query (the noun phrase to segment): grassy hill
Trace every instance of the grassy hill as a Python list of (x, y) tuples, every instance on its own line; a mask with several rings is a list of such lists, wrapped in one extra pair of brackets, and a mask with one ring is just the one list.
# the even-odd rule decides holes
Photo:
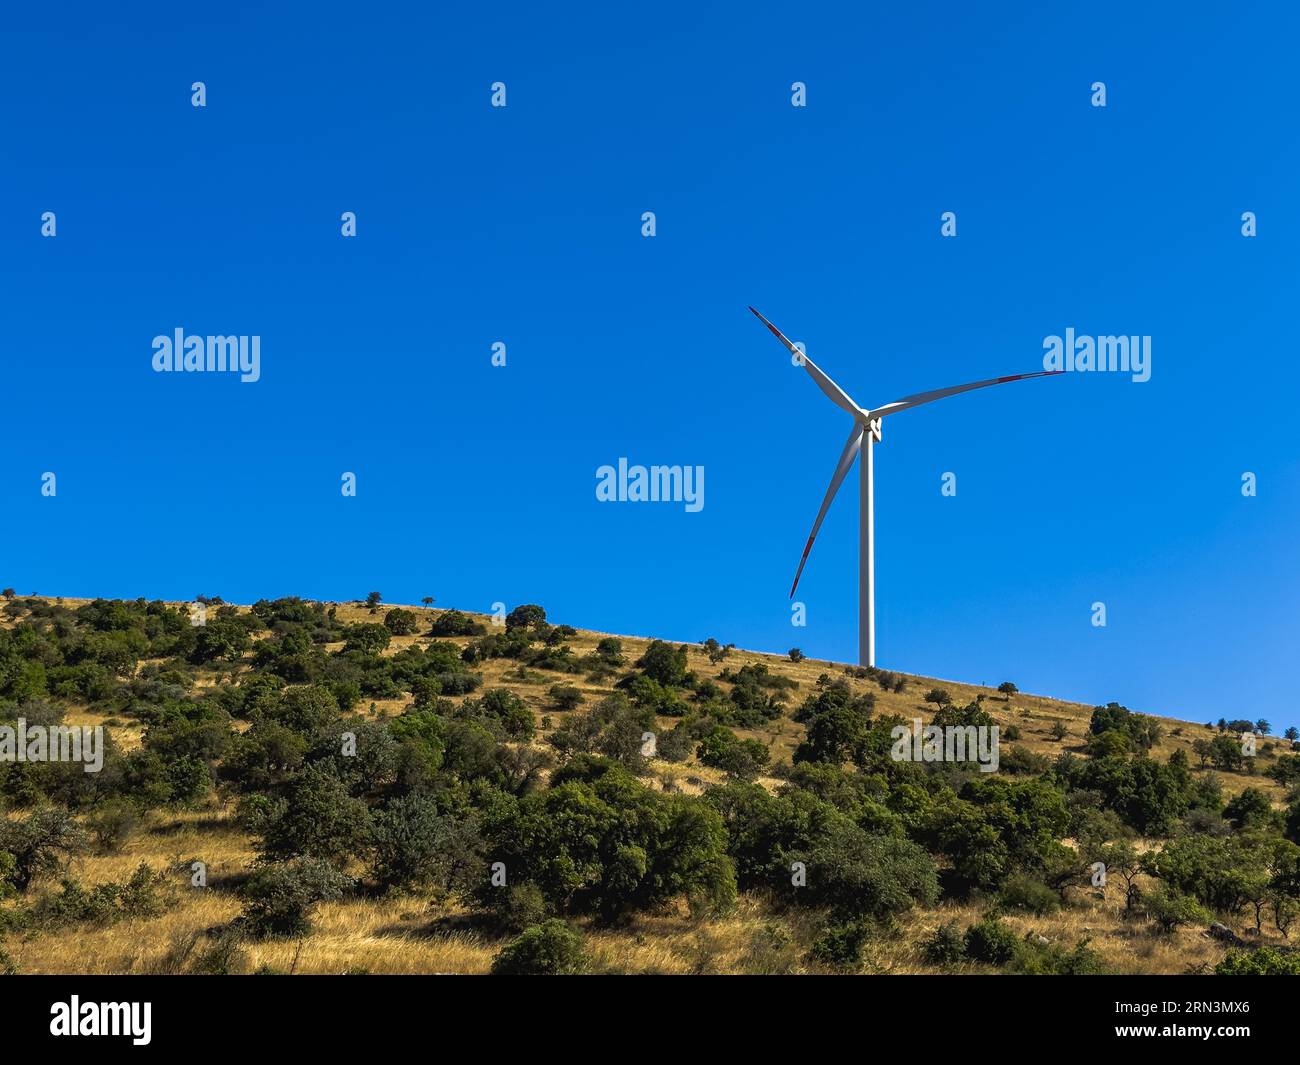
[[(237, 890), (258, 862), (257, 837), (239, 825), (233, 795), (215, 788), (189, 808), (149, 808), (115, 848), (71, 855), (64, 874), (85, 885), (125, 881), (142, 862), (169, 873), (171, 902), (163, 914), (104, 923), (18, 927), (0, 941), (21, 973), (101, 973), (190, 971), (218, 928), (238, 918), (243, 905)], [(358, 891), (314, 907), (311, 933), (301, 937), (244, 941), (233, 951), (229, 969), (317, 973), (485, 973), (509, 936), (486, 927), (461, 897), (436, 890)], [(755, 664), (793, 682), (782, 715), (756, 728), (733, 728), (738, 736), (759, 741), (770, 753), (770, 766), (788, 766), (806, 731), (792, 712), (830, 680), (846, 682), (854, 694), (874, 696), (876, 717), (933, 718), (935, 707), (923, 700), (929, 690), (942, 687), (958, 706), (978, 700), (1002, 730), (1003, 759), (1013, 747), (1053, 761), (1065, 751), (1084, 759), (1093, 707), (1028, 693), (1000, 694), (994, 689), (938, 678), (906, 676), (897, 692), (836, 662), (767, 655), (736, 649), (714, 662), (699, 643), (688, 648), (689, 671), (728, 690), (724, 672)], [(822, 915), (779, 905), (761, 892), (742, 892), (736, 905), (722, 915), (693, 916), (684, 901), (637, 913), (619, 924), (576, 915), (593, 971), (674, 973), (827, 971), (809, 955)], [(1104, 892), (1082, 880), (1065, 892), (1066, 906), (1043, 916), (1008, 910), (1002, 920), (1020, 936), (1035, 934), (1067, 950), (1083, 939), (1111, 972), (1178, 973), (1214, 967), (1227, 950), (1196, 921), (1163, 935), (1148, 921), (1126, 911), (1122, 880), (1114, 879)], [(627, 665), (602, 679), (530, 667), (508, 657), (474, 662), (483, 690), (507, 689), (522, 698), (540, 727), (525, 745), (550, 753), (550, 738), (568, 719), (609, 697), (652, 642), (645, 637), (619, 636)], [(863, 972), (935, 973), (923, 957), (922, 944), (940, 925), (954, 920), (961, 929), (979, 920), (995, 901), (986, 893), (910, 909), (865, 942)], [(697, 796), (726, 780), (725, 772), (700, 764), (694, 752), (680, 763), (652, 757), (639, 779), (644, 787), (664, 794)], [(1286, 788), (1263, 773), (1291, 744), (1266, 738), (1249, 772), (1218, 772), (1225, 798), (1260, 788), (1279, 811), (1285, 806)], [(149, 725), (141, 720), (65, 697), (65, 724), (106, 725), (123, 752), (139, 751)], [(1180, 750), (1197, 766), (1193, 743), (1219, 734), (1206, 724), (1160, 717), (1159, 739), (1146, 755), (1163, 763)], [(237, 685), (252, 673), (257, 640), (237, 658), (195, 666), (192, 698)], [(429, 629), (444, 608), (409, 607), (419, 620), (414, 635), (395, 635), (381, 654), (389, 657), (442, 640), (465, 649), (479, 636), (431, 637)], [(411, 706), (412, 695), (404, 691), (397, 697), (361, 699), (354, 712), (367, 720), (394, 720)], [(330, 604), (340, 625), (375, 624), (390, 610), (354, 602)], [(581, 629), (563, 639), (578, 660), (593, 654), (606, 634)], [(557, 709), (549, 690), (559, 682), (580, 689), (583, 705), (568, 711)], [(196, 858), (207, 864), (208, 888), (188, 887), (189, 866)], [(760, 786), (775, 793), (785, 785), (784, 769), (759, 774)], [(77, 599), (20, 600), (75, 611), (90, 601)], [(1286, 946), (1287, 940), (1265, 923), (1259, 943)], [(0, 622), (8, 630), (24, 623), (28, 612), (14, 608)], [(996, 971), (982, 962), (961, 961), (957, 971)], [(13, 896), (0, 905), (15, 914), (25, 901)], [(141, 658), (136, 669), (165, 666), (165, 660)], [(1233, 927), (1239, 933), (1254, 921), (1239, 913)], [(658, 717), (661, 736), (680, 719)], [(26, 811), (11, 801), (6, 816), (19, 819)], [(1158, 846), (1158, 840), (1136, 838), (1139, 851)], [(341, 640), (321, 645), (328, 655), (344, 648)], [(230, 728), (245, 732), (250, 722), (233, 720)], [(52, 879), (33, 891), (57, 892)], [(1139, 875), (1136, 883), (1149, 890), (1152, 878)], [(468, 693), (450, 697), (457, 704), (476, 696)], [(490, 634), (491, 618), (476, 616)]]

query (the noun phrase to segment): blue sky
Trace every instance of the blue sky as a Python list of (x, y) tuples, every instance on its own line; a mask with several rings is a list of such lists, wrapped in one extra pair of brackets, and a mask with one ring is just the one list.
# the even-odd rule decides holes
[[(190, 7), (55, 5), (9, 13), (0, 51), (0, 279), (9, 432), (0, 456), (0, 581), (24, 593), (250, 600), (265, 596), (422, 598), (471, 610), (539, 601), (556, 620), (598, 629), (853, 660), (856, 653), (856, 472), (830, 512), (800, 585), (808, 627), (790, 626), (789, 582), (849, 425), (745, 309), (756, 305), (863, 405), (916, 391), (1041, 367), (1044, 337), (1065, 332), (1152, 336), (1152, 379), (1072, 374), (962, 396), (890, 419), (876, 454), (878, 662), (892, 668), (1201, 719), (1241, 716), (1293, 724), (1300, 464), (1295, 443), (1296, 140), (1295, 11), (1247, 4), (1219, 13), (1171, 5), (1004, 6), (612, 5), (504, 5)], [(261, 336), (262, 380), (151, 371), (152, 337), (175, 330)], [(705, 506), (596, 502), (596, 468), (619, 460), (705, 467)], [(958, 237), (940, 237), (941, 212), (957, 213)], [(1259, 236), (1241, 236), (1241, 212), (1257, 212)], [(357, 212), (357, 237), (340, 236), (341, 212)], [(807, 107), (791, 107), (792, 82), (807, 83)], [(1092, 82), (1106, 82), (1107, 107), (1090, 106)], [(340, 495), (342, 472), (357, 473), (357, 497)], [(43, 472), (57, 473), (58, 496), (41, 497)], [(1241, 496), (1242, 472), (1258, 475), (1258, 496)], [(494, 81), (507, 84), (507, 107), (489, 105)], [(207, 107), (191, 107), (192, 82), (206, 83)], [(56, 212), (57, 237), (40, 236), (44, 211)], [(940, 495), (942, 473), (957, 474), (957, 497)], [(642, 212), (656, 212), (657, 235), (641, 237)], [(1093, 602), (1106, 603), (1107, 627), (1091, 625)]]

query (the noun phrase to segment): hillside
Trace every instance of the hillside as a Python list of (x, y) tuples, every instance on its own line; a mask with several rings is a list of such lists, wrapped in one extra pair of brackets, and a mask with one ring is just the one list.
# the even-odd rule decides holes
[[(57, 707), (66, 725), (105, 726), (123, 760), (103, 795), (65, 797), (66, 784), (22, 775), (36, 767), (0, 765), (0, 794), (13, 824), (53, 797), (69, 804), (79, 825), (92, 829), (108, 808), (124, 822), (100, 844), (69, 848), (60, 865), (4, 901), (0, 946), (19, 973), (189, 972), (206, 971), (485, 973), (518, 928), (485, 919), (479, 881), (487, 871), (378, 883), (360, 853), (343, 854), (334, 863), (355, 878), (352, 888), (311, 906), (309, 932), (283, 936), (221, 935), (245, 911), (247, 882), (267, 850), (248, 811), (248, 795), (283, 804), (317, 754), (321, 723), (301, 728), (306, 760), (275, 762), (247, 738), (289, 729), (282, 711), (253, 708), (251, 679), (269, 673), (292, 678), (270, 698), (309, 681), (318, 688), (373, 684), (377, 658), (433, 677), (431, 645), (453, 645), (459, 654), (507, 631), (487, 616), (465, 615), (482, 633), (432, 636), (443, 607), (407, 606), (383, 648), (363, 647), (367, 627), (383, 624), (392, 604), (314, 603), (309, 624), (213, 602), (203, 629), (248, 620), (248, 644), (208, 657), (176, 623), (190, 604), (126, 604), (112, 611), (88, 600), (11, 597), (2, 615), (11, 687), (22, 663), (43, 660), (41, 685), (0, 697), (0, 719), (12, 720), (31, 699)], [(1051, 777), (1071, 824), (1105, 824), (1090, 846), (1128, 837), (1139, 855), (1188, 837), (1249, 841), (1261, 831), (1282, 847), (1288, 788), (1268, 773), (1292, 744), (1266, 737), (1242, 770), (1203, 770), (1194, 744), (1222, 734), (1206, 724), (1159, 717), (1150, 748), (1111, 755), (1114, 762), (1188, 760), (1187, 787), (1214, 776), (1225, 803), (1253, 788), (1271, 808), (1242, 824), (1186, 828), (1186, 808), (1160, 833), (1140, 834), (1109, 815), (1119, 804), (1102, 794), (1097, 815), (1082, 816), (1089, 789), (1063, 784), (1052, 768), (1063, 753), (1088, 764), (1092, 706), (923, 676), (868, 677), (840, 663), (731, 650), (721, 657), (698, 644), (685, 647), (688, 683), (664, 695), (674, 712), (653, 715), (657, 741), (712, 706), (723, 756), (704, 766), (694, 739), (678, 760), (628, 757), (642, 789), (690, 799), (678, 812), (708, 805), (707, 793), (750, 778), (773, 797), (791, 788), (792, 763), (809, 730), (795, 712), (837, 683), (847, 685), (849, 706), (873, 705), (864, 720), (934, 718), (938, 704), (924, 699), (934, 688), (947, 691), (952, 707), (987, 713), (1002, 732), (1000, 777), (1014, 783)], [(918, 856), (929, 850), (943, 890), (875, 916), (861, 938), (861, 972), (993, 971), (999, 966), (971, 958), (926, 962), (922, 946), (948, 921), (962, 931), (996, 908), (1017, 937), (1043, 937), (1059, 955), (1083, 942), (1100, 969), (1122, 973), (1212, 971), (1229, 948), (1204, 932), (1212, 915), (1254, 943), (1286, 948), (1287, 939), (1266, 915), (1256, 937), (1254, 907), (1237, 899), (1161, 931), (1141, 905), (1126, 907), (1124, 881), (1115, 876), (1101, 892), (1088, 883), (1085, 849), (1060, 822), (1036, 854), (1012, 859), (999, 883), (1052, 881), (1058, 904), (1040, 907), (1009, 904), (992, 881), (951, 890), (952, 866), (973, 860), (968, 844), (937, 844), (957, 815), (917, 813), (910, 787), (935, 811), (958, 810), (966, 777), (945, 777), (928, 766), (894, 767), (861, 753), (801, 785), (852, 816), (844, 831), (903, 839)], [(410, 765), (396, 760), (392, 783), (350, 782), (360, 815), (379, 819), (409, 793), (431, 796), (446, 824), (458, 809), (475, 825), (491, 825), (503, 800), (483, 793), (446, 730), (462, 716), (492, 738), (495, 788), (513, 803), (545, 793), (566, 762), (581, 765), (584, 716), (604, 701), (626, 704), (637, 665), (656, 642), (622, 635), (620, 663), (598, 667), (609, 634), (537, 624), (519, 657), (478, 657), (464, 668), (482, 679), (462, 692), (444, 678), (419, 697), (420, 685), (340, 699), (341, 722), (360, 737), (360, 722), (378, 723), (402, 741), (409, 761), (418, 729), (435, 728), (440, 763), (409, 787)], [(839, 902), (792, 905), (777, 887), (747, 887), (732, 831), (732, 857), (740, 865), (741, 890), (732, 903), (692, 914), (689, 890), (608, 912), (567, 903), (561, 916), (582, 933), (589, 972), (817, 972), (856, 969), (817, 947)], [(142, 863), (159, 872), (160, 910), (95, 921), (50, 914), (69, 888), (126, 882)], [(199, 782), (169, 795), (138, 778), (157, 762), (157, 781), (174, 780), (168, 759), (205, 743)], [(734, 678), (745, 667), (766, 667), (760, 713), (725, 719), (740, 703)], [(515, 694), (533, 719), (524, 726), (513, 702), (500, 723), (488, 720), (482, 699), (496, 689)], [(746, 772), (728, 731), (767, 749), (767, 765)], [(1009, 855), (1017, 854), (1016, 834), (989, 816)], [(1156, 877), (1140, 872), (1133, 880), (1145, 897), (1157, 889)], [(207, 887), (189, 886), (194, 861), (206, 863)], [(491, 833), (486, 828), (474, 861), (492, 861)], [(546, 894), (550, 867), (532, 874)], [(1006, 797), (1007, 810), (1041, 798)]]

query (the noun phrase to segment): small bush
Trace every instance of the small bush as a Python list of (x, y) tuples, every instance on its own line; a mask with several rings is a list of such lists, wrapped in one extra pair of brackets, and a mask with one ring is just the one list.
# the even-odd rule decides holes
[(1192, 897), (1174, 893), (1162, 885), (1145, 898), (1144, 905), (1147, 913), (1163, 934), (1170, 934), (1183, 924), (1207, 922), (1212, 918), (1208, 910)]
[(623, 665), (625, 661), (622, 652), (622, 645), (620, 640), (614, 637), (605, 637), (600, 640), (596, 646), (595, 655), (611, 666)]
[(88, 816), (86, 823), (89, 828), (95, 849), (101, 855), (117, 853), (138, 824), (140, 819), (138, 810), (129, 803), (118, 801), (111, 801), (102, 805)]
[(555, 684), (548, 689), (548, 694), (553, 708), (560, 711), (570, 711), (581, 705), (584, 699), (581, 690), (574, 686), (565, 684)]
[(39, 926), (56, 927), (85, 923), (104, 925), (120, 919), (156, 917), (165, 911), (167, 902), (164, 893), (165, 873), (153, 871), (147, 864), (142, 863), (127, 881), (120, 883), (105, 882), (87, 889), (74, 879), (63, 879), (60, 893), (43, 895), (32, 907), (31, 916)]
[(942, 925), (924, 941), (922, 948), (925, 961), (930, 964), (939, 965), (955, 964), (965, 959), (966, 953), (964, 939), (955, 921), (949, 921)]
[(551, 919), (527, 929), (504, 947), (494, 960), (492, 970), (494, 975), (569, 975), (581, 973), (587, 965), (581, 934), (560, 919)]
[(993, 965), (1004, 965), (1015, 957), (1019, 941), (1012, 930), (995, 917), (988, 917), (968, 928), (965, 937), (965, 946), (966, 954), (973, 959)]
[(253, 875), (240, 892), (247, 902), (239, 920), (241, 929), (254, 938), (288, 937), (304, 935), (310, 930), (309, 911), (316, 903), (340, 898), (353, 884), (353, 880), (324, 861), (309, 858), (266, 866)]
[(544, 895), (535, 883), (514, 884), (496, 895), (500, 902), (494, 908), (497, 921), (502, 930), (518, 934), (529, 928), (542, 925), (548, 920), (550, 913)]
[(869, 936), (869, 929), (866, 921), (851, 921), (842, 923), (831, 923), (824, 927), (812, 944), (810, 956), (818, 962), (843, 971), (856, 971), (861, 965), (863, 948)]
[(1068, 976), (1101, 975), (1107, 972), (1098, 954), (1088, 946), (1089, 939), (1080, 940), (1071, 951), (1066, 951), (1055, 945), (1041, 943), (1030, 933), (1020, 944), (1011, 971), (1018, 975), (1063, 975)]
[(692, 734), (690, 729), (683, 724), (677, 726), (661, 735), (658, 740), (657, 751), (658, 756), (670, 762), (683, 762), (689, 758), (696, 744), (696, 739)]
[(1284, 954), (1272, 948), (1266, 947), (1247, 952), (1230, 950), (1214, 970), (1216, 975), (1300, 975), (1300, 954)]
[(729, 775), (744, 780), (752, 780), (768, 762), (769, 752), (761, 742), (753, 739), (741, 739), (728, 729), (719, 725), (710, 733), (704, 737), (698, 748), (697, 755), (701, 764), (724, 771)]
[(460, 611), (456, 610), (449, 610), (441, 613), (434, 619), (429, 635), (434, 636), (472, 636), (483, 635), (486, 631), (486, 627)]
[(1002, 888), (1001, 899), (1007, 908), (1027, 911), (1037, 916), (1042, 916), (1055, 912), (1060, 906), (1060, 899), (1056, 892), (1040, 881), (1025, 874), (1015, 874), (1007, 879)]

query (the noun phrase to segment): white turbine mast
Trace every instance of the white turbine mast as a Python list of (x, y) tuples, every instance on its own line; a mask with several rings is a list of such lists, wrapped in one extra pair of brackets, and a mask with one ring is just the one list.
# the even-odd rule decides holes
[(859, 663), (864, 666), (875, 666), (874, 583), (874, 546), (873, 455), (874, 445), (881, 440), (881, 418), (939, 399), (988, 386), (1037, 377), (1056, 375), (1064, 371), (1043, 371), (999, 377), (910, 395), (873, 409), (864, 409), (855, 402), (767, 319), (751, 306), (750, 310), (796, 358), (828, 398), (853, 418), (854, 422), (802, 554), (790, 593), (793, 597), (812, 546), (834, 496), (861, 451), (859, 586)]

